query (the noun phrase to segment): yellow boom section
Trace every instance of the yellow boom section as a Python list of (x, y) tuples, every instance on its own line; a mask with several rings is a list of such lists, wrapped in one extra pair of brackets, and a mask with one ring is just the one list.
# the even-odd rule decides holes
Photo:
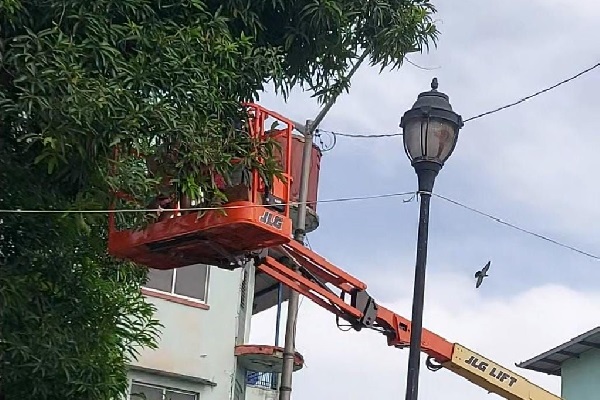
[(452, 358), (450, 361), (443, 363), (444, 367), (467, 379), (476, 385), (509, 400), (561, 400), (561, 398), (534, 384), (523, 377), (500, 365), (468, 349), (459, 344), (454, 344)]

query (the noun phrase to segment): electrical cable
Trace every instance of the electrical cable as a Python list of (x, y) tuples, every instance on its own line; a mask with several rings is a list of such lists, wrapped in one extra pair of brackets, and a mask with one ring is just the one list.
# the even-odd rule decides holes
[(312, 247), (310, 243), (308, 235), (306, 233), (305, 238), (307, 247), (311, 250), (312, 250)]
[[(298, 307), (298, 312), (297, 314), (299, 314), (299, 311), (305, 298), (305, 296), (300, 295), (300, 299)], [(312, 250), (312, 245), (311, 247), (310, 242), (307, 234), (306, 233), (305, 238), (306, 244), (309, 249)], [(297, 315), (296, 319), (298, 319), (298, 315)]]
[[(352, 330), (352, 325), (349, 324), (343, 325), (340, 322), (340, 316), (336, 313), (335, 318), (336, 326), (340, 331), (345, 332)], [(339, 295), (340, 299), (345, 302), (345, 298), (346, 292), (342, 291), (341, 291)]]
[[(580, 249), (544, 235), (503, 220), (500, 218), (457, 201), (436, 193), (431, 193), (431, 195), (472, 212), (493, 220), (495, 222), (521, 232), (569, 250), (593, 259), (599, 261), (600, 261), (600, 256), (591, 253)], [(416, 192), (411, 192), (407, 193), (401, 193), (401, 195), (411, 195), (411, 197), (402, 201), (405, 202), (409, 202), (415, 199)], [(379, 196), (371, 196), (371, 198), (376, 198)], [(383, 195), (382, 196), (388, 197), (391, 195)]]
[[(335, 317), (336, 326), (340, 331), (345, 332), (352, 330), (353, 326), (349, 324), (340, 324), (340, 316), (336, 314)], [(308, 235), (305, 235), (306, 244), (309, 249), (312, 250), (312, 247), (309, 240)], [(345, 296), (346, 292), (341, 291), (339, 296), (342, 301), (345, 301)], [(298, 314), (300, 309), (300, 308), (305, 297), (306, 296), (302, 296), (298, 308)], [(372, 327), (373, 330), (380, 331), (379, 329)], [(321, 282), (316, 282), (323, 286), (324, 286)], [(330, 305), (335, 306), (332, 302)], [(298, 316), (295, 318), (298, 319)]]
[(463, 121), (464, 123), (487, 116), (512, 107), (524, 102), (530, 99), (552, 90), (564, 84), (574, 80), (600, 66), (600, 61), (594, 65), (576, 74), (553, 85), (532, 94), (522, 98), (516, 101), (486, 112), (468, 118)]
[[(245, 208), (264, 207), (266, 205), (253, 204), (248, 205), (235, 205), (216, 207), (197, 207), (174, 209), (117, 209), (113, 210), (103, 209), (91, 210), (93, 209), (65, 210), (51, 210), (15, 209), (0, 209), (0, 214), (66, 214), (71, 213), (92, 214), (103, 213), (101, 214), (120, 213), (131, 213), (138, 212), (147, 213), (169, 211), (200, 211), (221, 210)], [(392, 197), (399, 197), (413, 195), (414, 191), (403, 192), (384, 194), (336, 198), (330, 199), (311, 201), (307, 201), (306, 204), (316, 204), (346, 202), (373, 199), (378, 199)], [(277, 205), (288, 205), (292, 206), (301, 204), (301, 202), (290, 202), (288, 203), (282, 203)]]
[(432, 192), (432, 195), (453, 204), (475, 213), (488, 218), (498, 223), (519, 231), (567, 249), (588, 257), (600, 261), (600, 256), (595, 255), (586, 251), (577, 248), (546, 236), (521, 227), (503, 220), (490, 214), (484, 212), (444, 196)]
[[(591, 253), (519, 226), (469, 206), (457, 201), (436, 193), (432, 193), (432, 195), (443, 200), (490, 219), (498, 223), (545, 241), (596, 260), (600, 262), (600, 256)], [(48, 210), (0, 209), (0, 214), (38, 214), (95, 213), (105, 213), (152, 212), (156, 212), (165, 211), (165, 209), (133, 209), (111, 210)], [(397, 197), (412, 196), (402, 202), (407, 203), (413, 201), (415, 197), (415, 191), (362, 196), (347, 197), (319, 200), (312, 202), (307, 202), (308, 204), (319, 203), (333, 203)], [(242, 206), (204, 207), (181, 209), (178, 211), (192, 211), (219, 210), (237, 208), (264, 207), (260, 205), (245, 205)], [(289, 202), (290, 205), (301, 204), (298, 202)]]
[[(337, 328), (342, 331), (345, 332), (352, 330), (352, 325), (342, 325), (340, 322), (340, 316), (336, 314), (335, 316), (336, 324)], [(307, 247), (312, 251), (312, 247), (309, 240), (308, 235), (305, 235), (305, 239)], [(341, 301), (345, 301), (345, 294), (347, 294), (344, 291), (340, 292), (339, 297), (343, 300)], [(298, 308), (298, 314), (300, 309), (300, 308), (305, 297), (303, 296), (302, 295)], [(313, 276), (313, 281), (324, 287), (326, 287), (323, 283), (316, 280), (315, 280)], [(335, 307), (334, 303), (330, 303), (331, 305)], [(295, 318), (298, 319), (298, 316)], [(348, 329), (343, 329), (343, 328), (347, 328)]]
[[(329, 146), (325, 145), (325, 144), (323, 140), (323, 136), (321, 133), (315, 132), (314, 137), (319, 143), (321, 152), (324, 153), (333, 150), (335, 147), (337, 143), (337, 137), (335, 134), (331, 134), (331, 142)], [(324, 133), (328, 133), (330, 132), (326, 132)]]
[(443, 368), (443, 365), (436, 362), (434, 358), (430, 356), (428, 356), (425, 363), (428, 370), (435, 372)]
[(384, 138), (401, 136), (403, 135), (401, 132), (385, 134), (361, 134), (347, 133), (332, 131), (330, 130), (318, 129), (314, 132), (319, 133), (327, 133), (337, 136), (353, 138)]
[[(465, 119), (462, 121), (465, 123), (496, 113), (515, 106), (540, 95), (548, 92), (558, 87), (574, 80), (599, 67), (600, 67), (600, 62), (599, 62), (583, 70), (570, 77), (520, 99), (497, 108), (481, 113)], [(352, 138), (383, 138), (401, 136), (403, 133), (383, 134), (375, 134), (371, 135), (367, 134), (359, 134), (347, 133), (324, 130), (317, 130), (317, 131), (330, 133), (337, 136)]]

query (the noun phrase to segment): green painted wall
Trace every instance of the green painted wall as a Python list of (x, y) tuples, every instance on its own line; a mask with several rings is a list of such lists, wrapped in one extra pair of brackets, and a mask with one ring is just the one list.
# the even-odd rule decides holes
[(561, 396), (563, 400), (600, 400), (600, 350), (593, 349), (581, 354), (579, 359), (574, 358), (567, 361), (561, 366)]

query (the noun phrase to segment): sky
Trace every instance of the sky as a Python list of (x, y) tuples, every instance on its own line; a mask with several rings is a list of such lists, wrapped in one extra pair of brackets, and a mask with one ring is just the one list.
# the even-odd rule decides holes
[[(497, 361), (559, 395), (561, 380), (513, 366), (600, 324), (593, 311), (600, 305), (600, 261), (510, 228), (435, 197), (432, 202), (424, 322), (428, 329)], [(466, 118), (519, 99), (569, 77), (599, 61), (592, 49), (597, 47), (594, 33), (600, 13), (600, 4), (591, 0), (580, 0), (575, 8), (568, 0), (465, 0), (449, 2), (435, 1), (441, 34), (437, 46), (427, 53), (410, 55), (409, 60), (434, 70), (419, 69), (407, 63), (399, 71), (379, 73), (377, 68), (362, 67), (353, 79), (350, 93), (342, 96), (321, 124), (321, 129), (347, 133), (376, 134), (398, 132), (401, 115), (412, 106), (419, 92), (429, 90), (432, 77), (439, 78), (439, 90), (448, 94), (454, 110)], [(593, 175), (600, 139), (595, 131), (600, 124), (595, 90), (600, 80), (600, 69), (513, 108), (464, 124), (456, 150), (436, 180), (435, 192), (522, 227), (599, 256), (600, 210), (596, 203), (600, 189)], [(403, 203), (399, 197), (340, 203), (319, 203), (320, 227), (308, 236), (314, 250), (368, 284), (371, 295), (379, 302), (410, 319), (418, 211), (418, 202)], [(340, 332), (332, 315), (305, 299), (301, 303), (296, 347), (305, 357), (306, 367), (294, 375), (293, 399), (326, 399), (403, 398), (408, 351), (388, 348), (384, 338), (373, 332)], [(355, 139), (340, 137), (334, 150), (324, 153), (321, 163), (319, 199), (411, 191), (416, 189), (416, 177), (403, 150), (401, 138)], [(430, 372), (422, 365), (420, 399), (477, 400), (497, 398), (449, 371)], [(300, 122), (316, 116), (320, 107), (308, 94), (295, 91), (287, 102), (271, 94), (263, 95), (261, 104)], [(274, 308), (253, 317), (251, 339), (258, 343), (274, 343)], [(472, 274), (491, 259), (490, 277), (476, 291)]]

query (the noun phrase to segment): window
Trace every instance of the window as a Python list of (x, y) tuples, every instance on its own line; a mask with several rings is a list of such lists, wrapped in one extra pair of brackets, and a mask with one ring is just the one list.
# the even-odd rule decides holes
[(148, 280), (145, 286), (146, 288), (204, 302), (207, 300), (207, 293), (209, 273), (209, 266), (202, 264), (198, 264), (170, 270), (164, 270), (150, 269), (148, 275)]
[(198, 400), (199, 398), (198, 393), (163, 387), (138, 382), (134, 382), (131, 387), (129, 399), (132, 400)]

